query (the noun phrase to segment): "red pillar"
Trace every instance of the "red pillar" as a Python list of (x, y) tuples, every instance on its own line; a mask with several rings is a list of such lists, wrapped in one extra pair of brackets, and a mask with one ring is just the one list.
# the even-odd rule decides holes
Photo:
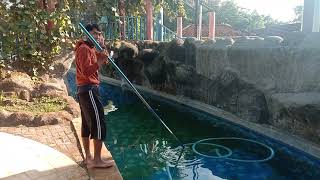
[(119, 10), (120, 21), (122, 21), (122, 23), (120, 23), (120, 38), (121, 40), (125, 40), (125, 30), (126, 26), (125, 28), (126, 23), (125, 14), (125, 0), (119, 0), (118, 4)]
[(177, 36), (181, 38), (182, 36), (182, 17), (177, 17)]
[(147, 22), (146, 26), (147, 40), (153, 40), (153, 8), (152, 1), (150, 0), (145, 0), (145, 6), (147, 17)]
[(210, 39), (214, 39), (215, 37), (215, 12), (210, 12), (208, 13), (209, 17), (209, 37)]
[[(55, 9), (55, 5), (57, 2), (57, 0), (38, 0), (38, 6), (43, 9), (44, 9), (49, 12), (53, 12)], [(47, 30), (51, 30), (53, 28), (54, 24), (53, 22), (49, 20), (47, 23)]]
[[(47, 11), (50, 13), (54, 11), (55, 9), (55, 4), (57, 3), (56, 0), (49, 0), (47, 1), (48, 5)], [(54, 24), (53, 22), (49, 20), (48, 22), (47, 29), (50, 30), (53, 28)]]

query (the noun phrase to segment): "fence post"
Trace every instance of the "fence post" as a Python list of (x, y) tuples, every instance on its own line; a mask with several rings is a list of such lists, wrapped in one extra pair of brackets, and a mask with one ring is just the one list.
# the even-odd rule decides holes
[(194, 34), (197, 38), (198, 31), (199, 17), (199, 8), (200, 0), (194, 0), (195, 4), (195, 10), (194, 14), (195, 12), (194, 16), (195, 24)]
[(215, 12), (210, 12), (208, 13), (209, 19), (209, 39), (214, 39), (215, 37)]
[(120, 38), (121, 40), (125, 40), (125, 28), (126, 24), (125, 19), (125, 0), (119, 0), (118, 2), (119, 16), (120, 16), (119, 20), (121, 21), (119, 21), (120, 25), (119, 23), (120, 27), (119, 25), (120, 34)]
[[(55, 10), (55, 6), (57, 2), (53, 0), (44, 1), (38, 0), (38, 6), (43, 9), (44, 9), (49, 12), (49, 13), (54, 11)], [(53, 28), (54, 25), (52, 21), (48, 20), (46, 30), (49, 31)]]
[(200, 40), (201, 40), (202, 32), (202, 6), (200, 3), (199, 10), (199, 17), (198, 26), (197, 39)]
[(319, 32), (319, 23), (320, 5), (318, 0), (305, 0), (304, 3), (303, 17), (302, 24), (302, 31), (305, 32)]
[(146, 5), (145, 7), (147, 15), (147, 40), (153, 40), (153, 8), (152, 1), (150, 0), (145, 0), (145, 5)]
[(163, 41), (164, 39), (163, 35), (164, 36), (163, 30), (164, 32), (163, 24), (164, 20), (162, 19), (164, 18), (163, 14), (164, 16), (163, 11), (163, 7), (161, 7), (160, 10), (160, 25), (161, 23), (160, 32), (160, 40)]
[(178, 37), (180, 37), (181, 39), (182, 35), (182, 17), (177, 17), (177, 32), (176, 32)]

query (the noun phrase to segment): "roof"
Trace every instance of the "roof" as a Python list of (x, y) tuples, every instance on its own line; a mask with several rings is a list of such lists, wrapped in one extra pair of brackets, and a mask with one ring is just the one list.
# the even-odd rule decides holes
[[(225, 24), (219, 24), (221, 25), (216, 25), (215, 36), (219, 37), (234, 36), (247, 36), (251, 33), (239, 31), (232, 28), (232, 26)], [(183, 28), (182, 33), (183, 37), (196, 37), (195, 31), (195, 27), (194, 23)], [(208, 37), (209, 35), (209, 26), (205, 24), (202, 24), (202, 37)]]
[(255, 34), (259, 36), (281, 36), (287, 33), (292, 32), (300, 31), (301, 29), (301, 23), (292, 23), (290, 24), (284, 24), (272, 25), (268, 26), (265, 28), (258, 29), (251, 31)]

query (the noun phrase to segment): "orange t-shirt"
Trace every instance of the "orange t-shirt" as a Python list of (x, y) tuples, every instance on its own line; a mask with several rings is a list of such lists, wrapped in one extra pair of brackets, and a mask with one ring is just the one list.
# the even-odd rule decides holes
[(99, 66), (97, 62), (97, 57), (98, 59), (99, 55), (93, 45), (85, 41), (82, 40), (77, 43), (75, 50), (76, 56), (76, 82), (77, 86), (90, 85), (97, 85), (100, 83), (98, 75), (98, 72)]

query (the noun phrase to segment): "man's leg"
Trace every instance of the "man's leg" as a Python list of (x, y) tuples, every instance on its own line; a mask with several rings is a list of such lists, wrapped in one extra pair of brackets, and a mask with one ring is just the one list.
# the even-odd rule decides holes
[(92, 159), (92, 156), (90, 150), (90, 139), (87, 137), (82, 137), (82, 140), (85, 152), (85, 162), (86, 164), (91, 163)]
[(103, 106), (100, 101), (99, 98), (98, 92), (94, 90), (92, 92), (92, 89), (89, 93), (90, 101), (92, 105), (93, 111), (91, 121), (92, 119), (91, 126), (91, 138), (93, 138), (94, 150), (94, 156), (93, 161), (91, 165), (91, 167), (95, 167), (102, 168), (110, 167), (114, 165), (114, 161), (112, 160), (102, 160), (101, 155), (102, 148), (103, 144), (103, 140), (105, 139), (106, 135), (106, 128), (104, 120), (104, 113)]
[(84, 163), (86, 164), (91, 163), (92, 159), (92, 157), (90, 149), (90, 139), (89, 139), (91, 132), (90, 134), (90, 129), (91, 129), (88, 122), (88, 119), (90, 119), (90, 116), (87, 115), (87, 106), (86, 99), (88, 99), (85, 95), (81, 95), (79, 99), (80, 99), (79, 102), (81, 113), (81, 121), (82, 119), (81, 126), (81, 131), (82, 141), (85, 153), (85, 158)]
[(101, 157), (101, 152), (103, 144), (103, 141), (99, 140), (95, 140), (95, 139), (93, 140), (94, 146), (94, 156), (92, 166), (95, 167), (102, 167), (102, 168), (106, 167), (110, 167), (114, 165), (114, 160), (102, 160)]

